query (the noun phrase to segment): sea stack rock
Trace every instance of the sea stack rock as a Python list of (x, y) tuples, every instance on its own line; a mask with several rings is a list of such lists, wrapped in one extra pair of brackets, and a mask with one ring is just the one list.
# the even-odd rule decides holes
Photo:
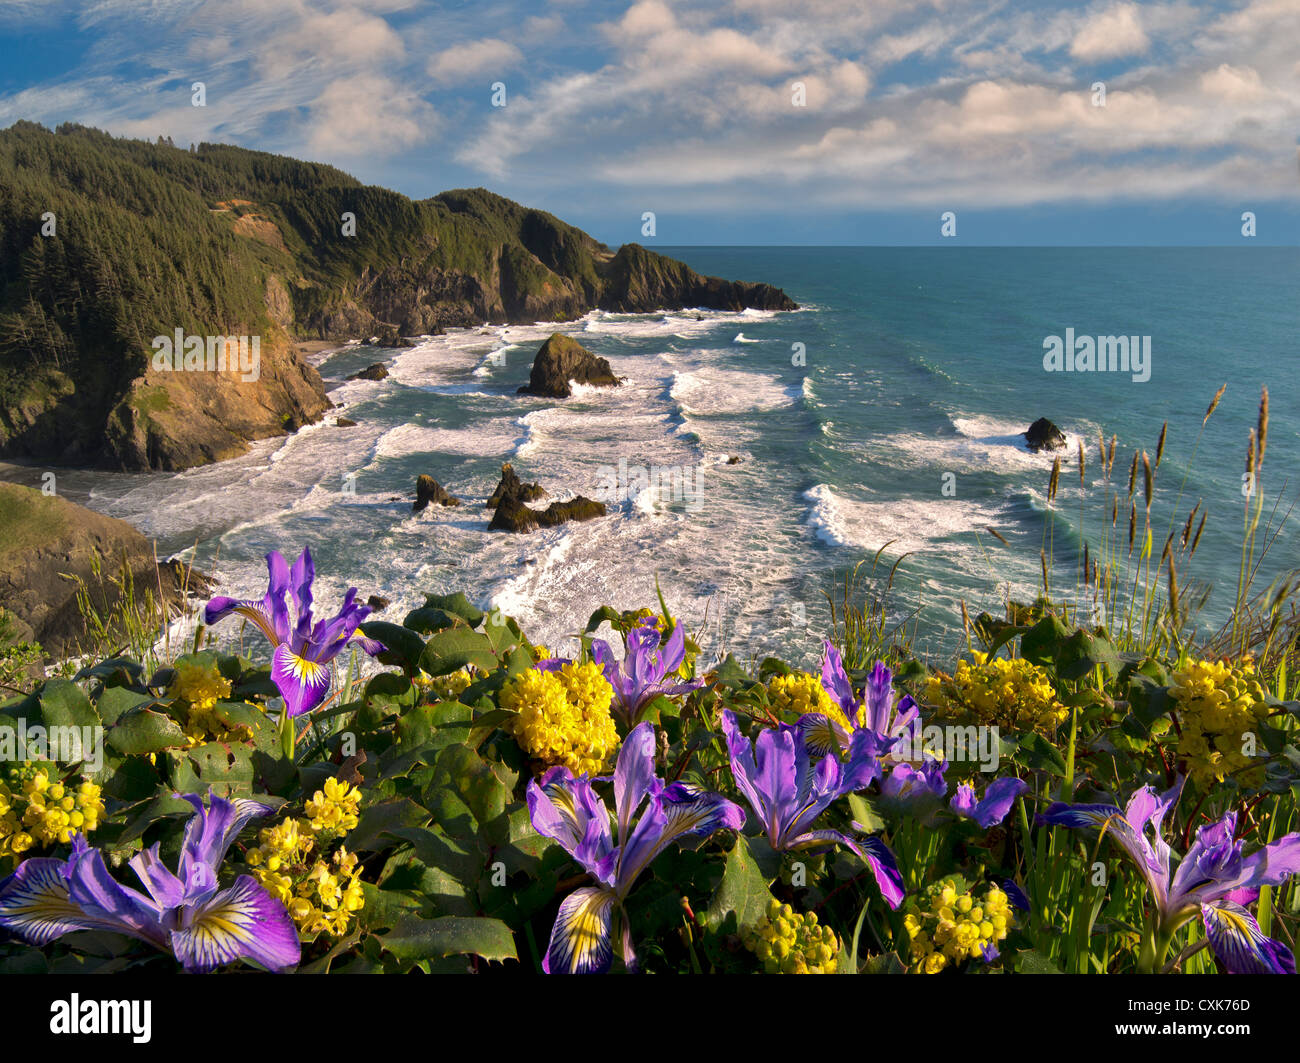
[(489, 525), (489, 530), (528, 532), (540, 527), (552, 527), (572, 520), (583, 521), (606, 515), (605, 504), (580, 496), (565, 502), (553, 502), (544, 510), (534, 510), (512, 496), (504, 499), (497, 508)]
[(383, 362), (375, 363), (356, 373), (345, 378), (350, 381), (357, 380), (366, 380), (377, 381), (385, 379), (389, 374)]
[(421, 512), (431, 503), (449, 507), (460, 506), (460, 499), (450, 495), (433, 477), (422, 473), (417, 479), (416, 488), (416, 499), (413, 505), (413, 512)]
[(1045, 449), (1050, 451), (1063, 448), (1067, 441), (1063, 432), (1052, 422), (1046, 418), (1039, 417), (1023, 434), (1026, 439), (1028, 448), (1035, 453)]
[(507, 463), (502, 466), (501, 478), (495, 490), (485, 504), (486, 508), (495, 508), (500, 506), (504, 500), (513, 499), (522, 503), (546, 498), (546, 491), (538, 483), (524, 484), (515, 472), (511, 464)]
[(519, 393), (556, 398), (571, 397), (571, 382), (594, 386), (617, 386), (622, 382), (613, 373), (607, 360), (596, 356), (571, 338), (555, 332), (540, 348), (533, 363), (529, 384), (519, 389)]

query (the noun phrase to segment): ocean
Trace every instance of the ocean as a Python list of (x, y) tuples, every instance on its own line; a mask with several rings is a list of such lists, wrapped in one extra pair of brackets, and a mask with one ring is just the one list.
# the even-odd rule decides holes
[[(1289, 248), (664, 248), (702, 273), (779, 285), (802, 306), (791, 313), (687, 311), (632, 315), (593, 312), (574, 322), (461, 329), (396, 351), (353, 344), (314, 359), (350, 428), (326, 422), (255, 445), (241, 458), (176, 474), (71, 474), (60, 482), (78, 500), (130, 523), (220, 580), (222, 593), (259, 598), (265, 588), (264, 553), (311, 548), (317, 564), (317, 604), (329, 606), (351, 585), (392, 600), (382, 618), (398, 620), (428, 592), (455, 592), (516, 617), (533, 639), (565, 652), (597, 606), (653, 606), (656, 582), (708, 652), (814, 662), (846, 577), (861, 561), (859, 591), (880, 590), (891, 571), (890, 616), (914, 620), (923, 652), (947, 652), (960, 634), (960, 606), (1000, 613), (1004, 599), (1031, 600), (1040, 585), (1040, 550), (1051, 547), (1053, 586), (1065, 597), (1075, 593), (1083, 541), (1095, 552), (1103, 524), (1097, 436), (1119, 436), (1114, 478), (1124, 494), (1134, 446), (1154, 456), (1162, 422), (1170, 423), (1152, 514), (1158, 555), (1181, 487), (1180, 515), (1199, 499), (1210, 517), (1192, 565), (1179, 579), (1213, 586), (1202, 627), (1221, 621), (1232, 601), (1239, 557), (1245, 452), (1263, 384), (1271, 390), (1271, 426), (1260, 486), (1280, 517), (1296, 496), (1289, 478), (1300, 454), (1296, 348), (1300, 327), (1300, 251)], [(505, 461), (557, 498), (580, 494), (609, 500), (609, 516), (525, 535), (489, 532), (485, 501)], [(539, 346), (553, 330), (567, 333), (609, 362), (626, 383), (559, 401), (517, 395)], [(1044, 369), (1045, 341), (1072, 336), (1148, 338), (1150, 362), (1124, 370)], [(1029, 454), (1019, 433), (1044, 415), (1069, 439), (1056, 503), (1046, 499), (1052, 454)], [(1263, 583), (1297, 564), (1295, 522), (1287, 522), (1260, 571)], [(415, 478), (426, 472), (464, 502), (411, 513)], [(380, 359), (389, 365), (387, 380), (345, 382), (344, 377)], [(1189, 465), (1208, 402), (1223, 383), (1229, 386)], [(1082, 487), (1075, 457), (1080, 438), (1087, 449)]]

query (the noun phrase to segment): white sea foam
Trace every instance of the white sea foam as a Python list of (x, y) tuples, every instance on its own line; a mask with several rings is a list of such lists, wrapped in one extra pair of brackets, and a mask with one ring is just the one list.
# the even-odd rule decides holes
[(695, 370), (674, 372), (669, 394), (682, 408), (685, 413), (706, 415), (775, 410), (793, 405), (797, 395), (802, 393), (802, 386), (783, 383), (774, 375), (710, 366)]
[[(940, 553), (945, 557), (975, 549), (975, 540), (970, 534), (997, 525), (999, 508), (966, 500), (905, 498), (882, 501), (861, 501), (849, 498), (825, 484), (818, 484), (804, 493), (809, 506), (806, 523), (819, 540), (829, 544), (874, 552), (889, 544), (885, 554), (896, 557), (904, 553)], [(955, 541), (964, 536), (970, 537), (963, 544)]]
[(1067, 446), (1054, 452), (1044, 451), (1036, 454), (1029, 450), (1023, 434), (1025, 428), (1015, 423), (986, 418), (953, 416), (950, 420), (958, 435), (918, 434), (896, 434), (856, 444), (857, 448), (892, 464), (941, 468), (945, 471), (990, 471), (1008, 474), (1035, 472), (1051, 464), (1054, 457), (1059, 456), (1066, 467), (1073, 466), (1080, 436), (1065, 431)]

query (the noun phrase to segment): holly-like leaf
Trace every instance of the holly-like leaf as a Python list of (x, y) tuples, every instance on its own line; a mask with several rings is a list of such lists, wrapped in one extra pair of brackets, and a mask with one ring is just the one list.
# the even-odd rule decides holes
[(384, 949), (403, 962), (423, 961), (452, 955), (473, 954), (490, 961), (517, 960), (513, 934), (506, 924), (497, 919), (447, 916), (434, 919), (425, 919), (410, 915), (400, 918), (392, 930), (379, 939)]

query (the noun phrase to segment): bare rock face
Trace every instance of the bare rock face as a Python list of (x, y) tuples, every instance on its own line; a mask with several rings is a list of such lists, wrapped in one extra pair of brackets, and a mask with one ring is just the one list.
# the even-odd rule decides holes
[[(82, 580), (96, 610), (107, 616), (123, 597), (118, 585), (124, 568), (130, 572), (138, 602), (147, 592), (175, 613), (187, 595), (207, 596), (209, 585), (207, 578), (169, 562), (158, 563), (152, 544), (126, 522), (103, 515), (55, 496), (12, 483), (0, 483), (0, 601), (19, 620), (19, 627), (56, 659), (77, 654), (85, 644), (85, 625), (76, 600), (77, 579)], [(93, 574), (93, 555), (100, 557), (100, 576)]]
[(522, 503), (544, 499), (548, 493), (537, 483), (527, 484), (523, 483), (513, 469), (511, 464), (507, 463), (502, 465), (502, 473), (498, 485), (485, 504), (487, 508), (497, 508), (505, 499), (514, 499)]
[(622, 382), (613, 373), (608, 361), (595, 355), (571, 338), (555, 332), (539, 350), (532, 367), (529, 384), (519, 389), (520, 393), (547, 397), (566, 398), (571, 396), (571, 383), (595, 386), (617, 386)]
[[(318, 420), (330, 406), (319, 373), (299, 355), (284, 333), (278, 331), (259, 337), (257, 362), (242, 372), (232, 357), (225, 370), (148, 369), (145, 374), (133, 380), (108, 416), (105, 432), (107, 453), (121, 468), (175, 471), (240, 455), (247, 451), (249, 441), (280, 435)], [(78, 461), (91, 457), (84, 454), (69, 460)]]
[(416, 489), (416, 499), (412, 507), (414, 512), (421, 512), (431, 503), (447, 507), (460, 506), (460, 499), (450, 495), (434, 478), (426, 474), (422, 474), (417, 478)]
[(1055, 424), (1046, 418), (1038, 418), (1024, 433), (1029, 449), (1036, 453), (1045, 449), (1050, 451), (1063, 448), (1067, 442), (1066, 436)]
[(578, 495), (574, 499), (564, 502), (553, 502), (544, 510), (536, 510), (525, 505), (515, 497), (508, 497), (498, 506), (489, 525), (489, 530), (517, 532), (527, 532), (542, 527), (552, 527), (571, 520), (584, 521), (607, 515), (605, 504)]

